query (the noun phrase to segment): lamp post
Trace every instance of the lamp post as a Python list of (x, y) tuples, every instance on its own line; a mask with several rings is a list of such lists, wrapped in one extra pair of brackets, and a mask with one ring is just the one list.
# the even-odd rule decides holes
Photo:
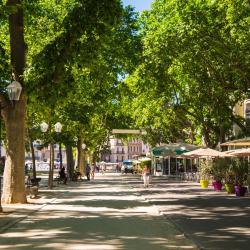
[[(62, 128), (62, 124), (59, 122), (57, 122), (54, 127), (55, 127), (55, 130), (57, 134), (61, 133)], [(59, 153), (60, 165), (60, 169), (62, 169), (62, 154), (61, 147), (61, 143), (59, 140)]]
[[(53, 187), (53, 181), (54, 163), (54, 144), (52, 140), (50, 143), (50, 161), (49, 174), (48, 185), (49, 189), (52, 189)], [(50, 126), (46, 123), (44, 122), (40, 124), (41, 131), (44, 133), (46, 133), (49, 127)], [(60, 133), (62, 128), (62, 127), (61, 123), (57, 122), (54, 127), (56, 133)]]
[(82, 145), (82, 149), (85, 150), (86, 148), (86, 144), (83, 143)]
[[(15, 101), (19, 101), (22, 89), (22, 87), (20, 83), (16, 81), (12, 81), (7, 87), (0, 90), (2, 94), (3, 93), (7, 92), (9, 100), (10, 100), (13, 106), (14, 102)], [(1, 135), (2, 125), (1, 119), (2, 117), (1, 110), (7, 106), (2, 106), (2, 104), (0, 101), (0, 164), (4, 163), (2, 161), (2, 133)], [(0, 176), (0, 211), (2, 211), (1, 202), (2, 185), (2, 181), (1, 180), (2, 176)]]

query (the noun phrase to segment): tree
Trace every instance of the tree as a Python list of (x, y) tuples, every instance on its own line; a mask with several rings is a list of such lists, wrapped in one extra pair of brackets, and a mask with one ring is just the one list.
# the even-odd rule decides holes
[[(10, 103), (4, 95), (0, 95), (2, 106), (6, 106), (2, 111), (2, 115), (5, 123), (6, 131), (6, 139), (7, 143), (6, 152), (6, 160), (4, 173), (4, 177), (2, 201), (5, 203), (26, 203), (26, 197), (24, 183), (24, 166), (25, 144), (24, 142), (25, 138), (25, 123), (26, 101), (26, 91), (23, 90), (19, 101), (15, 103)], [(7, 6), (10, 10), (9, 19), (10, 51), (11, 65), (11, 69), (13, 73), (13, 79), (19, 82), (23, 87), (24, 79), (23, 79), (25, 64), (25, 56), (26, 48), (24, 40), (23, 11), (21, 3), (23, 2), (19, 0), (7, 0)]]
[(144, 126), (149, 130), (159, 131), (158, 135), (166, 141), (172, 141), (181, 138), (199, 141), (202, 137), (207, 146), (214, 147), (225, 139), (225, 136), (230, 136), (232, 122), (240, 124), (240, 120), (233, 114), (233, 108), (236, 103), (244, 99), (248, 93), (249, 79), (247, 75), (249, 68), (249, 51), (245, 49), (249, 46), (249, 28), (249, 6), (248, 1), (233, 1), (229, 0), (217, 2), (208, 0), (204, 1), (163, 1), (159, 0), (154, 2), (152, 10), (145, 12), (141, 20), (143, 47), (142, 59), (131, 77), (126, 81), (134, 96), (134, 114), (139, 113), (146, 114), (138, 119), (139, 124)]
[[(64, 83), (66, 87), (67, 64), (71, 59), (80, 55), (87, 66), (91, 64), (90, 58), (95, 56), (95, 52), (103, 38), (109, 33), (121, 13), (121, 6), (119, 1), (93, 1), (88, 0), (84, 1), (75, 1), (67, 10), (61, 23), (62, 29), (47, 41), (36, 46), (36, 50), (30, 46), (35, 43), (33, 38), (33, 43), (28, 38), (26, 47), (24, 40), (23, 8), (25, 7), (25, 14), (35, 14), (38, 7), (46, 13), (46, 6), (48, 6), (48, 0), (42, 8), (40, 2), (32, 1), (9, 0), (6, 5), (9, 12), (9, 24), (11, 64), (15, 80), (19, 81), (25, 89), (22, 93), (20, 101), (13, 106), (1, 95), (1, 103), (6, 107), (2, 112), (5, 123), (7, 136), (7, 157), (4, 175), (3, 200), (5, 203), (26, 202), (24, 182), (24, 148), (26, 107), (27, 92), (29, 97), (34, 99), (41, 97), (45, 102), (54, 104), (55, 97), (63, 94), (58, 87)], [(28, 61), (26, 66), (25, 60), (26, 51)], [(27, 68), (24, 75), (25, 65)], [(69, 4), (70, 0), (65, 2)], [(60, 4), (56, 2), (52, 4)], [(37, 35), (42, 34), (38, 32)]]

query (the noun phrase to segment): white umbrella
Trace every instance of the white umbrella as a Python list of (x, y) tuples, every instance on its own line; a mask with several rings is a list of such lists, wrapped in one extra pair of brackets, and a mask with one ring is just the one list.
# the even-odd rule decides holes
[(234, 156), (242, 157), (246, 157), (250, 156), (250, 148), (243, 148), (239, 149), (231, 150), (229, 154), (228, 152), (229, 155)]
[(198, 158), (207, 157), (228, 157), (228, 156), (225, 152), (221, 152), (210, 148), (202, 148), (188, 152), (182, 154), (182, 156)]

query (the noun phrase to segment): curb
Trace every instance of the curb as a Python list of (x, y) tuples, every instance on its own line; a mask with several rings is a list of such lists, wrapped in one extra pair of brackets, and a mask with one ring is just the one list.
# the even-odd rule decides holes
[(155, 205), (150, 199), (146, 198), (142, 195), (141, 195), (145, 201), (152, 205), (158, 213), (171, 223), (176, 229), (182, 233), (185, 238), (189, 240), (196, 249), (200, 250), (204, 250), (204, 248), (189, 234), (184, 231), (172, 218), (168, 216)]
[[(12, 220), (14, 221), (7, 222), (2, 226), (0, 230), (0, 234), (5, 233), (8, 229), (17, 224), (21, 221), (25, 220), (25, 219), (39, 211), (46, 206), (49, 205), (54, 202), (57, 198), (55, 198), (50, 201), (42, 205), (36, 209), (32, 210), (32, 211), (24, 215), (23, 217)], [(11, 213), (12, 214), (16, 213), (15, 212), (15, 211)]]
[[(138, 197), (139, 196), (145, 201), (152, 205), (154, 208), (158, 213), (158, 214), (162, 216), (167, 220), (181, 233), (182, 233), (185, 238), (189, 240), (195, 249), (200, 250), (204, 250), (204, 249), (196, 240), (191, 237), (191, 235), (185, 232), (174, 220), (168, 216), (162, 211), (149, 199), (144, 196), (141, 192), (137, 190), (136, 192)], [(133, 186), (132, 185), (132, 189), (135, 189), (139, 187)], [(147, 190), (150, 194), (150, 189), (148, 189)]]

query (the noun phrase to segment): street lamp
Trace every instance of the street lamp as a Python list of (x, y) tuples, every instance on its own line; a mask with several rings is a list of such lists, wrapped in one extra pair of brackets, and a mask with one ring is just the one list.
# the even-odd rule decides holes
[[(52, 141), (50, 144), (50, 161), (49, 176), (48, 185), (51, 190), (53, 186), (53, 179), (54, 161), (54, 144)], [(49, 127), (49, 126), (46, 122), (42, 122), (40, 125), (40, 128), (43, 133), (46, 133)], [(57, 122), (54, 126), (55, 131), (56, 133), (60, 133), (62, 129), (62, 124), (59, 122)], [(60, 157), (60, 162), (61, 160), (61, 155)]]
[(59, 122), (57, 122), (54, 126), (55, 130), (57, 133), (61, 133), (62, 128), (62, 124)]
[(22, 88), (21, 84), (17, 81), (11, 81), (13, 82), (6, 87), (6, 88), (9, 98), (9, 100), (14, 101), (18, 101), (20, 98), (21, 93), (22, 89)]
[[(3, 92), (7, 91), (9, 99), (13, 104), (13, 101), (19, 101), (22, 89), (22, 87), (20, 83), (16, 81), (12, 81), (7, 87), (3, 89), (1, 89), (1, 92)], [(1, 129), (2, 131), (1, 124), (1, 110), (6, 107), (4, 106), (2, 106), (0, 101), (0, 163), (2, 163), (2, 157), (1, 152), (2, 146)], [(1, 207), (1, 184), (2, 186), (1, 181), (2, 176), (0, 176), (0, 211), (2, 210)]]
[(85, 150), (86, 148), (86, 144), (83, 143), (82, 145), (82, 149)]
[[(54, 126), (55, 130), (57, 134), (61, 133), (62, 128), (62, 124), (59, 122), (57, 122)], [(61, 170), (63, 166), (62, 163), (62, 154), (61, 143), (59, 140), (59, 152), (60, 166), (60, 170)]]
[(47, 132), (49, 125), (47, 123), (43, 122), (40, 124), (41, 131), (44, 133)]
[[(8, 97), (11, 102), (15, 101), (19, 101), (22, 89), (22, 87), (20, 83), (16, 81), (12, 81), (6, 88), (1, 89), (1, 92), (3, 92), (7, 91)], [(1, 149), (2, 145), (1, 134), (1, 115), (0, 118), (0, 159), (1, 157)], [(0, 113), (2, 109), (6, 107), (4, 106), (2, 106), (0, 101)]]

